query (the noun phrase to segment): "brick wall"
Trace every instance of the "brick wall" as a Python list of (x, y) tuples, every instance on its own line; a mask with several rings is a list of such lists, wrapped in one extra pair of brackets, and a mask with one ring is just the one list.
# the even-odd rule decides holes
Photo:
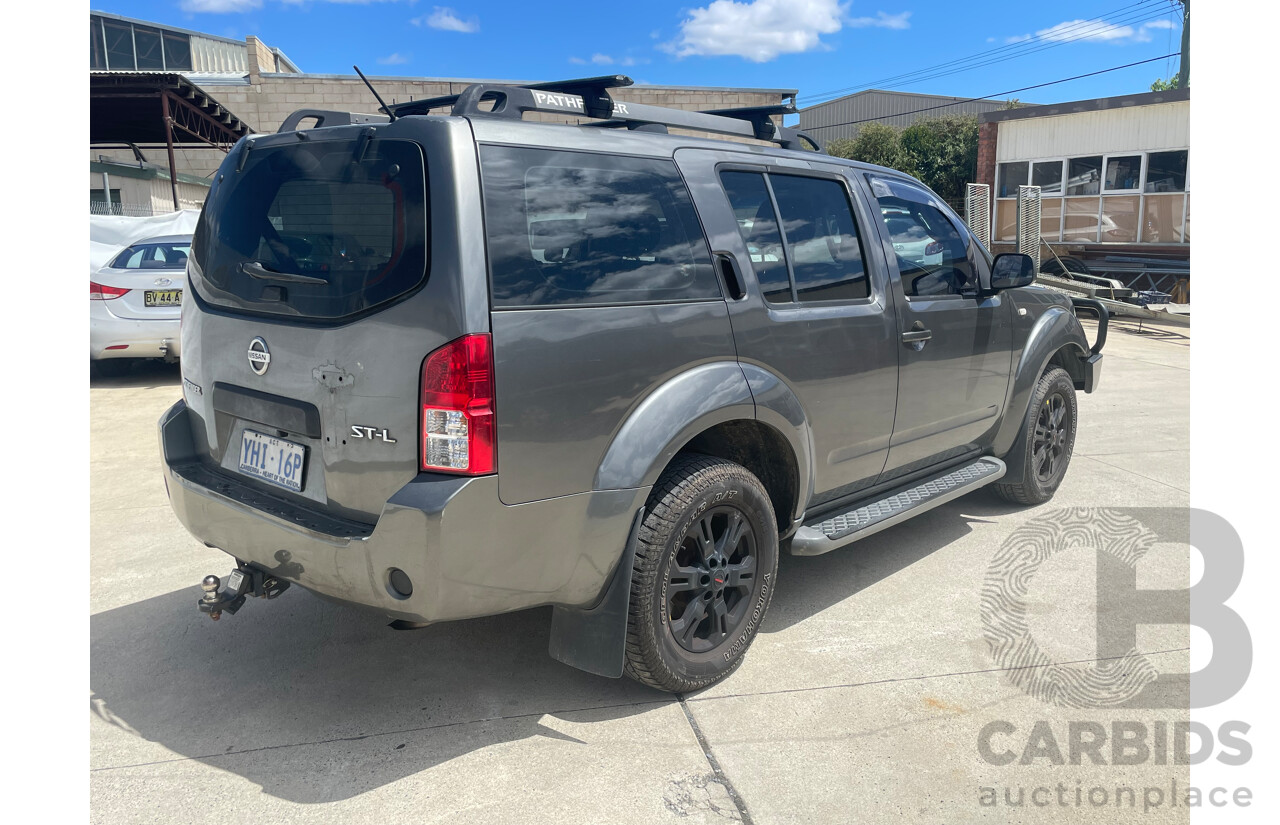
[(992, 196), (994, 199), (995, 189), (996, 150), (999, 122), (994, 122), (980, 123), (976, 179), (976, 183), (984, 183), (991, 187)]

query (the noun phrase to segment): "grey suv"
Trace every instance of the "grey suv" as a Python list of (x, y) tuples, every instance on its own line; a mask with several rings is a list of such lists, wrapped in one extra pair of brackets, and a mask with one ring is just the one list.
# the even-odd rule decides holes
[[(678, 692), (705, 687), (736, 669), (766, 615), (776, 584), (779, 552), (810, 556), (834, 550), (986, 484), (1015, 503), (1034, 504), (1052, 497), (1072, 458), (1077, 392), (1096, 386), (1107, 319), (1090, 347), (1069, 299), (1035, 285), (1027, 256), (991, 256), (936, 194), (900, 172), (828, 157), (800, 132), (774, 125), (782, 107), (692, 113), (615, 101), (610, 92), (630, 79), (611, 77), (519, 87), (477, 84), (454, 96), (384, 107), (384, 115), (296, 112), (277, 134), (243, 138), (217, 171), (194, 238), (181, 334), (184, 397), (159, 422), (167, 486), (176, 515), (194, 536), (236, 558), (228, 578), (207, 577), (199, 608), (215, 618), (296, 584), (325, 597), (379, 611), (400, 628), (552, 605), (551, 655), (578, 668)], [(579, 127), (525, 121), (530, 111), (591, 116)], [(770, 146), (669, 134), (668, 127), (760, 139)], [(920, 240), (899, 254), (892, 233)]]

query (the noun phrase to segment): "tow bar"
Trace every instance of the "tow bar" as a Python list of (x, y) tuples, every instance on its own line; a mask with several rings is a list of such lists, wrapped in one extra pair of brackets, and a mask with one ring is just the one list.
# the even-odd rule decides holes
[(241, 563), (227, 576), (227, 588), (220, 590), (222, 580), (216, 575), (205, 576), (200, 587), (204, 592), (197, 604), (200, 611), (208, 614), (216, 622), (224, 611), (234, 615), (245, 602), (248, 595), (268, 599), (276, 598), (288, 588), (290, 583), (263, 571)]

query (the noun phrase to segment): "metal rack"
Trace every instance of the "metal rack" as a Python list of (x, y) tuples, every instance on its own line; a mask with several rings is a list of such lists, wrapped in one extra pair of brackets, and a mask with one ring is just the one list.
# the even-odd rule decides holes
[(392, 119), (410, 115), (422, 115), (447, 107), (454, 116), (520, 119), (528, 112), (575, 115), (598, 119), (588, 126), (665, 132), (668, 127), (750, 138), (775, 143), (782, 148), (822, 151), (816, 140), (798, 129), (778, 126), (771, 117), (797, 113), (795, 107), (789, 104), (695, 112), (615, 100), (609, 91), (633, 85), (633, 79), (622, 74), (520, 85), (489, 83), (473, 83), (460, 93), (387, 106), (385, 110)]

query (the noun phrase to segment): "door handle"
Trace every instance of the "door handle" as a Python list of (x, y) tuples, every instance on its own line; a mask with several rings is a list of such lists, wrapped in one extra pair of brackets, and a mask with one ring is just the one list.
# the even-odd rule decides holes
[(746, 294), (746, 286), (744, 282), (736, 260), (733, 254), (725, 252), (720, 252), (715, 254), (719, 270), (731, 299), (735, 301), (743, 299)]
[(901, 338), (902, 342), (909, 345), (917, 351), (923, 349), (925, 343), (931, 339), (932, 335), (931, 330), (925, 329), (921, 321), (916, 321), (909, 330), (902, 333)]

